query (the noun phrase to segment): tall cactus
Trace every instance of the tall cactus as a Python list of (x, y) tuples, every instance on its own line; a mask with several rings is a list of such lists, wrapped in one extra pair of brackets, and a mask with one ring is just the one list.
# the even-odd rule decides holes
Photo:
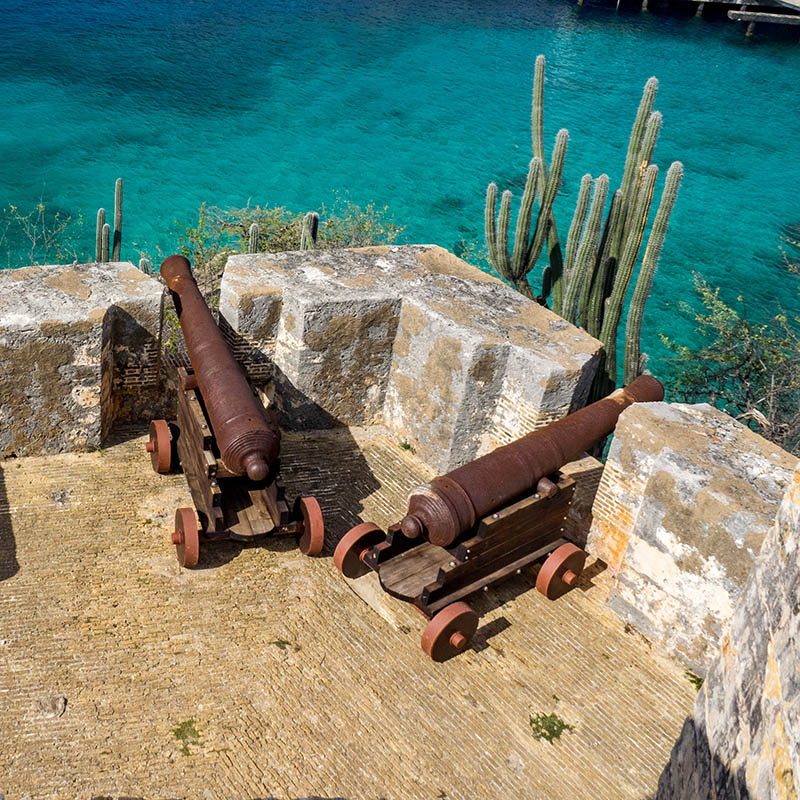
[(103, 228), (105, 224), (105, 211), (103, 208), (99, 208), (97, 213), (96, 230), (96, 238), (95, 261), (98, 262), (103, 262), (102, 252), (103, 254)]
[(603, 215), (608, 188), (609, 178), (604, 173), (595, 182), (594, 194), (583, 234), (575, 258), (575, 265), (571, 272), (567, 290), (563, 302), (562, 316), (568, 321), (575, 322), (579, 299), (585, 304), (591, 284), (601, 233)]
[(575, 210), (567, 239), (566, 251), (564, 255), (562, 275), (557, 275), (552, 285), (553, 303), (553, 312), (563, 316), (563, 285), (568, 286), (575, 267), (575, 261), (587, 212), (588, 212), (593, 177), (589, 174), (585, 174), (581, 181)]
[(624, 243), (610, 297), (607, 301), (600, 337), (604, 347), (604, 351), (592, 391), (593, 395), (597, 397), (603, 396), (616, 386), (617, 366), (617, 332), (623, 309), (625, 298), (641, 244), (652, 200), (658, 169), (657, 165), (650, 165), (647, 169), (634, 206), (629, 215), (630, 234)]
[(628, 383), (644, 371), (645, 364), (641, 352), (641, 330), (644, 308), (650, 293), (654, 276), (662, 248), (667, 226), (676, 200), (679, 186), (683, 176), (683, 165), (679, 162), (673, 162), (667, 173), (663, 192), (650, 235), (632, 299), (630, 303), (626, 331), (626, 341), (624, 371), (624, 384)]
[[(518, 214), (513, 250), (510, 256), (508, 251), (510, 214), (512, 195), (510, 191), (504, 191), (501, 199), (499, 216), (497, 216), (497, 185), (491, 182), (487, 188), (485, 212), (485, 226), (491, 261), (501, 276), (514, 284), (519, 291), (531, 299), (536, 299), (528, 279), (528, 275), (538, 260), (551, 227), (552, 207), (561, 182), (569, 133), (563, 129), (558, 132), (552, 154), (549, 175), (541, 158), (535, 157), (531, 160)], [(538, 194), (539, 210), (531, 233), (533, 209)]]
[(123, 184), (122, 178), (118, 178), (115, 183), (114, 229), (113, 236), (113, 244), (112, 261), (117, 262), (121, 261), (122, 223), (122, 206)]
[[(549, 178), (550, 172), (547, 167), (544, 148), (544, 127), (543, 123), (544, 113), (544, 81), (545, 59), (541, 54), (536, 57), (535, 63), (531, 113), (532, 147), (533, 157), (540, 159), (544, 168), (544, 174)], [(564, 268), (563, 257), (560, 245), (555, 217), (551, 208), (547, 231), (548, 263), (543, 270), (542, 279), (542, 292), (538, 302), (545, 304), (551, 291), (556, 292), (556, 284), (559, 280)], [(539, 194), (540, 202), (543, 202), (543, 187)]]
[(319, 214), (316, 212), (308, 212), (303, 219), (302, 223), (300, 245), (300, 250), (310, 250), (315, 249), (317, 240), (319, 224)]
[(260, 229), (257, 222), (253, 222), (249, 228), (248, 247), (248, 253), (253, 254), (258, 252), (259, 237)]
[[(626, 295), (637, 263), (653, 197), (658, 170), (651, 162), (662, 124), (662, 115), (653, 109), (659, 81), (653, 77), (646, 82), (630, 136), (622, 180), (605, 213), (609, 177), (602, 175), (597, 179), (591, 196), (592, 175), (583, 175), (563, 257), (551, 207), (561, 179), (568, 132), (559, 130), (549, 172), (544, 158), (543, 93), (545, 60), (539, 55), (535, 65), (531, 119), (533, 153), (517, 219), (513, 251), (509, 254), (509, 228), (512, 194), (503, 191), (497, 216), (497, 185), (490, 183), (486, 195), (485, 224), (490, 260), (500, 275), (528, 297), (546, 303), (552, 293), (552, 310), (602, 340), (605, 349), (590, 397), (597, 399), (616, 386), (617, 362), (617, 331), (624, 312)], [(643, 310), (650, 292), (665, 233), (683, 171), (677, 161), (670, 168), (630, 305), (626, 333), (624, 382), (634, 379), (645, 367), (639, 344)], [(527, 277), (539, 258), (544, 240), (548, 242), (548, 263), (542, 272), (542, 296), (536, 299)], [(531, 236), (531, 217), (535, 198), (539, 199), (539, 212)]]

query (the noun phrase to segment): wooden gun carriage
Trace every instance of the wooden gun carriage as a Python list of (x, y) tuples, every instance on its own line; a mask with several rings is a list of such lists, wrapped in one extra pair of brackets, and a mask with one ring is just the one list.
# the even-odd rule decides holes
[(346, 577), (356, 578), (372, 570), (377, 572), (381, 586), (390, 595), (410, 603), (430, 619), (422, 636), (422, 649), (435, 661), (443, 661), (463, 651), (478, 627), (478, 615), (463, 599), (533, 563), (543, 561), (536, 580), (537, 590), (554, 600), (576, 585), (588, 555), (564, 537), (565, 523), (577, 482), (558, 470), (613, 431), (620, 413), (632, 403), (663, 400), (663, 386), (652, 376), (639, 376), (630, 385), (593, 404), (411, 491), (407, 515), (385, 532), (371, 522), (364, 522), (347, 532), (334, 551), (334, 563)]
[(285, 534), (299, 536), (299, 550), (308, 555), (320, 553), (324, 542), (324, 523), (318, 502), (311, 496), (299, 496), (293, 504), (288, 503), (280, 474), (280, 432), (274, 415), (268, 414), (252, 390), (240, 365), (235, 361), (194, 280), (188, 260), (180, 256), (170, 256), (161, 265), (161, 273), (171, 292), (192, 365), (190, 369), (178, 367), (178, 405), (176, 425), (163, 420), (151, 420), (147, 445), (154, 471), (164, 474), (181, 464), (196, 508), (177, 508), (172, 539), (181, 567), (197, 565), (201, 535), (205, 540), (224, 539), (247, 541), (259, 536)]

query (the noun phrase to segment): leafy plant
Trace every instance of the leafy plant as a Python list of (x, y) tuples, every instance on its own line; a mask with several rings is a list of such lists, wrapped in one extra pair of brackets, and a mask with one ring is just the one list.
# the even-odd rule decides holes
[(697, 675), (689, 669), (685, 669), (685, 674), (690, 683), (695, 686), (696, 690), (699, 691), (702, 686), (704, 682), (703, 678)]
[[(0, 254), (8, 267), (72, 262), (81, 259), (82, 255), (77, 245), (82, 232), (83, 222), (82, 216), (74, 217), (57, 210), (52, 212), (41, 200), (31, 211), (24, 213), (16, 205), (10, 205), (2, 210), (0, 217)], [(25, 263), (18, 263), (21, 258)]]
[(182, 743), (181, 750), (181, 754), (185, 756), (190, 756), (189, 745), (197, 745), (200, 741), (198, 732), (196, 728), (195, 720), (193, 718), (182, 722), (172, 730), (173, 736)]
[(720, 298), (720, 291), (695, 273), (694, 283), (703, 308), (696, 312), (686, 303), (681, 303), (682, 310), (694, 320), (696, 332), (704, 342), (698, 347), (683, 346), (662, 335), (662, 340), (674, 354), (672, 362), (675, 373), (671, 387), (671, 397), (689, 402), (709, 402), (735, 417), (788, 451), (800, 454), (800, 319), (792, 320), (781, 312), (762, 324), (748, 319), (744, 300), (740, 295), (734, 308)]
[(530, 716), (530, 724), (533, 734), (536, 739), (544, 739), (551, 743), (560, 738), (561, 734), (565, 731), (569, 731), (574, 730), (574, 726), (567, 723), (554, 712), (547, 715), (540, 713)]

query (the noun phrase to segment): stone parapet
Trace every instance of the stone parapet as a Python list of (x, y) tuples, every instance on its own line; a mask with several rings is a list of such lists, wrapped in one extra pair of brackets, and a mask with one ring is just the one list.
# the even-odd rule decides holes
[(412, 246), (231, 256), (221, 284), (220, 315), (252, 376), (258, 364), (273, 363), (272, 381), (261, 375), (284, 426), (299, 429), (341, 424), (386, 423), (434, 469), (443, 473), (584, 405), (595, 370), (601, 343), (547, 310), (438, 246)]
[(158, 402), (156, 369), (161, 285), (129, 263), (120, 263), (30, 267), (0, 271), (0, 456), (5, 457), (50, 453), (99, 447), (115, 421), (128, 421), (145, 417)]
[(660, 781), (656, 800), (794, 800), (800, 796), (800, 525), (800, 472), (798, 468), (781, 504), (777, 519), (759, 554), (706, 679), (696, 701), (693, 717), (687, 720)]
[(705, 675), (725, 625), (730, 618), (798, 460), (712, 406), (650, 403), (631, 406), (621, 415), (593, 507), (593, 521), (588, 541), (589, 552), (607, 562), (611, 585), (608, 605), (620, 616), (700, 675)]

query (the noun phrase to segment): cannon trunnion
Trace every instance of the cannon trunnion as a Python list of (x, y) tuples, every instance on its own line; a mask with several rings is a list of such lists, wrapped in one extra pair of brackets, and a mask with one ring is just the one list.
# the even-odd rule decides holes
[(537, 562), (543, 562), (536, 579), (536, 588), (551, 601), (557, 599), (577, 584), (588, 554), (564, 537), (565, 523), (576, 488), (576, 480), (558, 470), (613, 431), (620, 413), (632, 403), (663, 400), (663, 386), (652, 376), (642, 376), (612, 395), (411, 491), (407, 515), (385, 532), (371, 522), (364, 522), (350, 530), (337, 545), (333, 560), (347, 578), (355, 578), (374, 570), (384, 591), (415, 606), (430, 620), (422, 636), (422, 649), (435, 661), (443, 661), (463, 651), (478, 627), (478, 615), (464, 601), (465, 597)]
[(194, 280), (187, 259), (171, 255), (160, 269), (171, 291), (192, 364), (190, 370), (179, 366), (177, 373), (179, 383), (177, 421), (174, 425), (164, 420), (152, 420), (147, 448), (155, 472), (165, 473), (180, 465), (185, 475), (196, 511), (190, 508), (177, 508), (172, 539), (180, 566), (193, 567), (198, 563), (200, 540), (229, 539), (244, 541), (266, 535), (297, 534), (301, 551), (310, 555), (321, 552), (324, 541), (324, 523), (318, 502), (311, 496), (298, 497), (293, 504), (288, 503), (280, 474), (280, 433), (275, 418), (268, 414), (254, 394), (240, 365), (235, 361)]

